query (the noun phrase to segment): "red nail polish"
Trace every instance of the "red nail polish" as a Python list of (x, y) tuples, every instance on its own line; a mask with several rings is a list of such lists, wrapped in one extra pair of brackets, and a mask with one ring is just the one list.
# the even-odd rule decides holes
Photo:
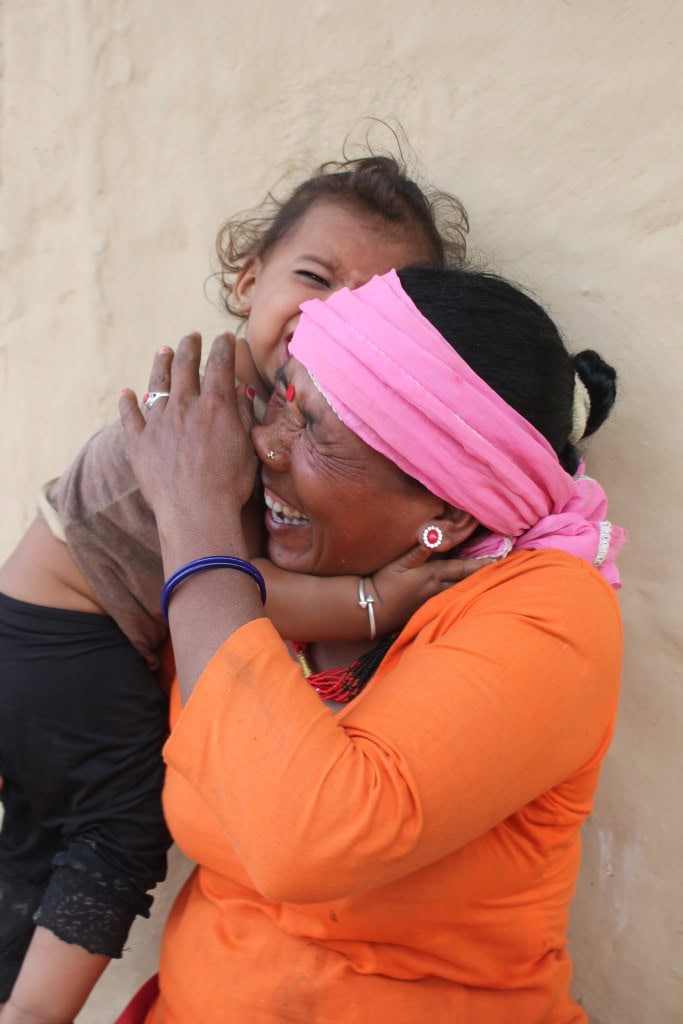
[(246, 394), (253, 402), (253, 400), (255, 396), (255, 391), (253, 387), (247, 385), (246, 390)]
[(293, 384), (290, 384), (287, 389), (286, 398), (288, 402), (293, 402), (295, 395), (295, 388)]
[(142, 404), (144, 404), (148, 401), (149, 397), (149, 393), (146, 392), (143, 396), (142, 399)]

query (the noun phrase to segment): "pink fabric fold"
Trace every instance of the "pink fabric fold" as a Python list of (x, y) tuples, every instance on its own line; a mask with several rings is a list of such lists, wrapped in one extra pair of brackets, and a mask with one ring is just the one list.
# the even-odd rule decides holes
[(575, 479), (566, 472), (546, 439), (478, 376), (422, 314), (402, 288), (395, 270), (355, 290), (341, 289), (324, 302), (316, 299), (302, 304), (302, 315), (288, 350), (307, 368), (315, 383), (343, 423), (367, 443), (452, 506), (468, 511), (491, 533), (462, 549), (465, 557), (503, 556), (513, 549), (560, 548), (594, 564), (615, 588), (621, 585), (614, 560), (625, 539), (625, 532), (607, 521), (607, 497), (598, 483), (583, 475), (583, 465)]

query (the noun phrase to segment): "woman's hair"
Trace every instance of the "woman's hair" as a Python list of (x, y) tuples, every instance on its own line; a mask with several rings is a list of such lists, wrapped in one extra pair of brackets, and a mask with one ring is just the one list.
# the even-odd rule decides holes
[(609, 415), (616, 396), (616, 372), (595, 351), (585, 350), (573, 356), (568, 352), (555, 324), (537, 302), (515, 286), (495, 274), (454, 268), (440, 270), (411, 267), (397, 272), (403, 288), (423, 314), (482, 379), (546, 438), (569, 473), (575, 473), (579, 460), (577, 449), (569, 440), (572, 427), (575, 374), (579, 375), (590, 396), (590, 413), (584, 435), (592, 434)]
[(465, 258), (468, 221), (464, 207), (454, 195), (428, 187), (422, 187), (409, 176), (402, 158), (386, 155), (370, 155), (365, 157), (323, 163), (312, 176), (302, 182), (284, 199), (277, 199), (271, 192), (259, 206), (226, 222), (218, 232), (216, 246), (220, 267), (218, 273), (223, 301), (231, 313), (228, 301), (232, 291), (234, 277), (249, 257), (263, 257), (297, 225), (315, 203), (323, 201), (354, 207), (421, 235), (431, 253), (431, 263), (436, 266), (461, 265)]

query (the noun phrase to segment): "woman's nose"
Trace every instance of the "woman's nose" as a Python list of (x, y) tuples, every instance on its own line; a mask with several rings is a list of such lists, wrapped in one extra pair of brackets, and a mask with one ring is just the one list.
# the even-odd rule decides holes
[(278, 428), (279, 419), (266, 426), (253, 426), (251, 435), (253, 444), (256, 452), (261, 461), (270, 468), (280, 471), (288, 467), (288, 451)]

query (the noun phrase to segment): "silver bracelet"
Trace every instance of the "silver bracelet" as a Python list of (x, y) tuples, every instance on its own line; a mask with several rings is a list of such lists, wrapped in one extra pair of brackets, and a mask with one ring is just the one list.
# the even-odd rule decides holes
[(376, 625), (374, 609), (374, 604), (375, 598), (370, 595), (366, 596), (364, 588), (364, 577), (359, 577), (358, 591), (359, 599), (359, 605), (361, 609), (367, 610), (368, 614), (370, 631), (370, 639), (373, 640), (376, 638)]

